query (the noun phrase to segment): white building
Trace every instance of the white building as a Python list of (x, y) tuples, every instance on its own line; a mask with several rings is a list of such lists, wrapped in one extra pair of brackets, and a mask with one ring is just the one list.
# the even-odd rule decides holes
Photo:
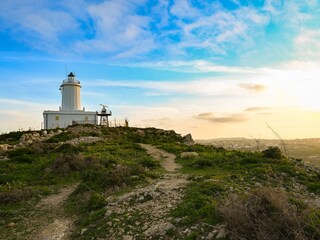
[(86, 124), (84, 123), (93, 124), (98, 124), (98, 117), (96, 112), (85, 111), (85, 108), (81, 109), (80, 88), (81, 88), (80, 81), (78, 81), (72, 71), (68, 76), (68, 78), (62, 82), (60, 88), (62, 95), (62, 103), (60, 108), (59, 106), (59, 111), (55, 111), (47, 110), (49, 111), (44, 111), (43, 115), (44, 119), (44, 129), (65, 128), (70, 125), (77, 124)]

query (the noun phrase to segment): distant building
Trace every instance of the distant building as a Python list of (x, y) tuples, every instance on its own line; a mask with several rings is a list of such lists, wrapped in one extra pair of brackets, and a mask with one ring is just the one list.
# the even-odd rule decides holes
[(96, 112), (89, 111), (85, 111), (85, 108), (81, 109), (80, 87), (81, 89), (80, 81), (77, 80), (75, 75), (71, 72), (68, 76), (68, 78), (63, 81), (60, 88), (62, 95), (62, 103), (60, 108), (59, 106), (59, 111), (55, 111), (49, 110), (43, 112), (44, 121), (43, 125), (44, 129), (65, 128), (68, 126), (75, 124), (98, 124), (98, 117)]

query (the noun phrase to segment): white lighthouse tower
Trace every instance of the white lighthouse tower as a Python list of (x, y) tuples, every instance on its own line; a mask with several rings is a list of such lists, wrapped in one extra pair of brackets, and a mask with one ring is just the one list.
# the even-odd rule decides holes
[(85, 111), (85, 108), (81, 109), (80, 87), (81, 89), (80, 81), (77, 80), (75, 75), (71, 72), (67, 77), (61, 84), (60, 88), (62, 95), (62, 99), (61, 106), (58, 111), (53, 111), (49, 110), (43, 112), (44, 120), (44, 129), (63, 128), (75, 124), (97, 124), (97, 117), (96, 112)]
[(80, 81), (78, 81), (73, 73), (71, 72), (66, 80), (65, 79), (60, 87), (60, 88), (62, 95), (62, 101), (61, 110), (64, 111), (74, 111), (81, 110), (80, 93), (80, 87), (81, 89)]

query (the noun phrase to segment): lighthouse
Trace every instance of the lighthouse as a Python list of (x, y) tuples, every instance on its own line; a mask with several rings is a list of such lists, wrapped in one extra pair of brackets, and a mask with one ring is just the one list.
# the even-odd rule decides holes
[(80, 92), (81, 84), (80, 86), (80, 81), (77, 80), (75, 75), (71, 72), (66, 80), (65, 79), (60, 87), (60, 88), (62, 95), (62, 99), (61, 110), (64, 111), (74, 111), (81, 110)]
[(81, 104), (81, 99), (80, 92), (81, 86), (74, 73), (70, 72), (65, 80), (63, 80), (61, 86), (60, 84), (60, 89), (62, 96), (61, 106), (60, 106), (58, 111), (54, 110), (47, 110), (43, 112), (43, 116), (44, 120), (43, 125), (44, 129), (65, 128), (71, 125), (78, 124), (98, 124), (98, 117), (96, 112), (90, 111), (85, 111), (85, 108), (82, 109)]

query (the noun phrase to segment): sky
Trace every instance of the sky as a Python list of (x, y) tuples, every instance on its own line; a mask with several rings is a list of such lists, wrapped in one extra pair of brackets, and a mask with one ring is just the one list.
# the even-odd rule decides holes
[(0, 0), (0, 133), (16, 130), (40, 129), (44, 110), (57, 110), (61, 104), (60, 85), (68, 72), (73, 71), (82, 84), (81, 93), (82, 106), (91, 111), (100, 110), (100, 104), (107, 104), (117, 119), (128, 118), (131, 126), (140, 127), (155, 127), (174, 130), (182, 134), (190, 133), (197, 139), (234, 137), (259, 138), (276, 138), (267, 125), (271, 126), (282, 138), (307, 138), (320, 137), (320, 0), (101, 0)]

